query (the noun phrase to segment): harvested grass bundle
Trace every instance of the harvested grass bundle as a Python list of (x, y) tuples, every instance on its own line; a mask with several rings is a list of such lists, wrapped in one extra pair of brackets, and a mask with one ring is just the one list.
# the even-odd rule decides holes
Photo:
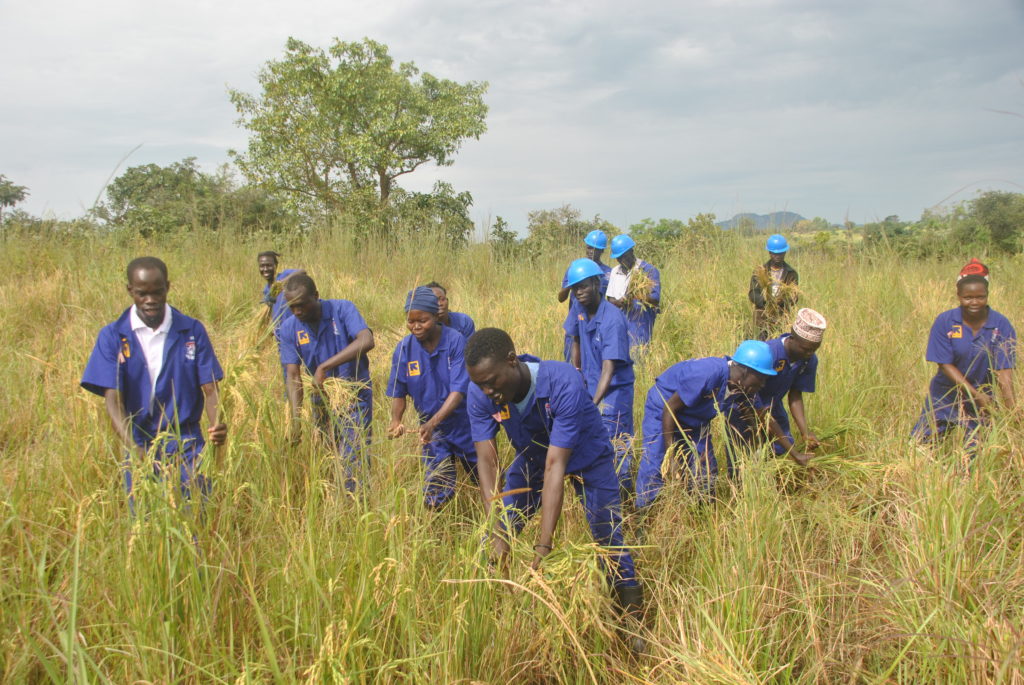
[(633, 301), (638, 302), (644, 309), (650, 309), (654, 307), (648, 300), (650, 295), (653, 290), (655, 283), (651, 277), (638, 264), (631, 270), (625, 296), (626, 301)]

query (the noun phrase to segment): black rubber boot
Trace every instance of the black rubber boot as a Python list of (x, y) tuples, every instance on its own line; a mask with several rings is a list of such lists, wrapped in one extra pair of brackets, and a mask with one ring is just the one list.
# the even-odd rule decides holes
[(618, 585), (614, 587), (616, 610), (618, 616), (619, 630), (620, 635), (627, 645), (634, 656), (640, 656), (646, 652), (647, 643), (641, 634), (644, 629), (644, 594), (642, 585), (630, 586)]

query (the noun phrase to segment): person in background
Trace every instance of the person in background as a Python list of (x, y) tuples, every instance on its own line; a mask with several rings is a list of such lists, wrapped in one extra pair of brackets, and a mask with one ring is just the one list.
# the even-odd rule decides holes
[(430, 282), (425, 287), (430, 288), (437, 298), (439, 306), (438, 317), (441, 324), (447, 327), (451, 327), (462, 335), (467, 340), (475, 331), (475, 322), (470, 316), (464, 313), (449, 311), (449, 302), (446, 289), (440, 284), (436, 282)]
[(912, 430), (912, 435), (922, 442), (931, 442), (943, 436), (951, 427), (960, 426), (965, 430), (965, 446), (973, 454), (981, 426), (989, 422), (989, 416), (998, 407), (994, 387), (998, 386), (1002, 402), (1007, 410), (1013, 410), (1016, 404), (1013, 380), (1017, 339), (1015, 329), (1006, 317), (988, 305), (989, 285), (987, 269), (980, 263), (966, 265), (955, 285), (959, 306), (938, 315), (931, 329), (925, 358), (938, 366), (929, 386), (929, 393), (920, 416)]
[[(134, 304), (100, 331), (81, 380), (81, 388), (104, 397), (106, 410), (114, 430), (126, 450), (123, 472), (130, 508), (134, 512), (132, 460), (143, 462), (152, 449), (154, 475), (162, 477), (165, 471), (177, 472), (182, 496), (189, 498), (193, 484), (203, 494), (209, 492), (209, 481), (198, 472), (207, 437), (213, 445), (224, 445), (228, 429), (219, 416), (218, 382), (224, 375), (203, 324), (166, 304), (171, 285), (165, 263), (156, 257), (139, 257), (127, 265), (127, 291)], [(209, 423), (205, 435), (200, 426), (204, 412)]]
[[(765, 342), (749, 340), (740, 343), (732, 357), (706, 357), (678, 362), (657, 377), (646, 398), (642, 428), (643, 444), (636, 485), (636, 505), (639, 510), (652, 504), (663, 486), (662, 465), (670, 448), (682, 449), (690, 487), (706, 499), (713, 495), (719, 470), (711, 438), (711, 421), (720, 413), (727, 416), (736, 411), (745, 413), (748, 421), (754, 420), (753, 413), (756, 409), (755, 397), (768, 378), (778, 374), (773, 367), (771, 350)], [(732, 464), (730, 460), (726, 465), (731, 476)]]
[(757, 268), (751, 278), (747, 297), (754, 306), (754, 326), (759, 339), (765, 340), (773, 335), (778, 328), (787, 324), (790, 317), (790, 311), (797, 302), (799, 278), (798, 273), (785, 260), (789, 247), (785, 237), (780, 234), (773, 234), (766, 240), (766, 247), (770, 258), (761, 266)]
[(431, 287), (421, 286), (408, 293), (405, 306), (407, 326), (410, 332), (394, 349), (386, 395), (392, 398), (388, 437), (397, 438), (407, 431), (402, 421), (406, 408), (406, 397), (411, 397), (419, 418), (418, 434), (425, 470), (425, 504), (428, 509), (438, 510), (454, 496), (458, 463), (476, 480), (476, 459), (465, 402), (469, 381), (464, 360), (465, 338), (453, 328), (440, 325), (438, 318), (438, 300)]
[[(614, 452), (591, 394), (587, 391), (580, 373), (565, 361), (543, 361), (530, 355), (517, 355), (512, 340), (504, 330), (486, 327), (472, 336), (466, 346), (465, 359), (470, 378), (468, 409), (477, 455), (482, 498), (487, 511), (499, 492), (496, 435), (503, 426), (517, 456), (505, 472), (503, 534), (492, 536), (499, 559), (506, 560), (511, 548), (505, 535), (518, 533), (532, 515), (541, 510), (541, 521), (531, 566), (536, 569), (552, 550), (554, 532), (562, 511), (565, 479), (568, 475), (584, 507), (594, 541), (608, 550), (601, 555), (614, 591), (618, 608), (630, 622), (642, 622), (643, 590), (637, 579), (633, 559), (623, 543), (618, 481), (613, 464)], [(633, 641), (631, 648), (640, 651), (643, 646)]]
[[(606, 296), (609, 302), (620, 308), (625, 315), (628, 323), (631, 348), (648, 344), (651, 340), (655, 320), (660, 311), (661, 282), (659, 270), (647, 262), (637, 259), (634, 253), (635, 242), (629, 235), (620, 235), (611, 240), (611, 257), (617, 259), (618, 264), (611, 272)], [(616, 288), (613, 284), (620, 284)]]
[[(584, 239), (585, 251), (585, 257), (598, 265), (602, 272), (601, 283), (601, 295), (603, 296), (608, 284), (608, 275), (611, 271), (611, 267), (601, 261), (603, 253), (607, 247), (608, 241), (606, 234), (598, 228), (589, 232)], [(569, 362), (572, 344), (572, 336), (570, 332), (578, 315), (575, 297), (572, 295), (567, 273), (563, 278), (562, 285), (557, 295), (558, 302), (564, 302), (569, 298), (569, 305), (567, 315), (563, 325), (565, 333), (563, 354), (565, 361)]]
[[(278, 262), (280, 254), (274, 251), (263, 251), (258, 254), (258, 267), (261, 276), (266, 282), (262, 292), (262, 301), (267, 307), (266, 312), (269, 322), (272, 327), (275, 341), (278, 347), (278, 354), (280, 357), (280, 328), (284, 319), (291, 316), (283, 292), (283, 284), (288, 277), (300, 271), (293, 269), (286, 269), (278, 273)], [(286, 383), (286, 374), (282, 365), (282, 377)]]
[(620, 310), (605, 300), (601, 294), (601, 270), (596, 263), (588, 259), (577, 259), (567, 269), (569, 285), (577, 302), (577, 316), (570, 331), (573, 337), (571, 364), (581, 370), (587, 390), (598, 407), (604, 424), (616, 452), (616, 468), (623, 500), (632, 495), (633, 487), (632, 469), (633, 407), (635, 374), (630, 354), (626, 319)]
[[(354, 491), (368, 464), (368, 451), (372, 413), (372, 392), (367, 354), (375, 347), (374, 335), (352, 301), (337, 299), (321, 299), (315, 282), (307, 273), (301, 273), (290, 276), (283, 287), (292, 316), (281, 325), (281, 360), (286, 369), (288, 398), (293, 418), (292, 441), (298, 442), (304, 390), (301, 380), (302, 369), (310, 376), (313, 390), (311, 401), (315, 425), (344, 462), (345, 488), (350, 492)], [(332, 409), (325, 392), (325, 383), (329, 378), (343, 380), (341, 392), (344, 396), (341, 409)]]

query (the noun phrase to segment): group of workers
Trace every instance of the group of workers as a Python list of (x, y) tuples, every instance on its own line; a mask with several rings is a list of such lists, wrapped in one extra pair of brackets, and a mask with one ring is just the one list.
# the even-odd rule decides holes
[[(817, 355), (828, 323), (812, 308), (789, 313), (796, 301), (797, 274), (784, 260), (789, 245), (781, 234), (768, 238), (769, 261), (753, 275), (749, 292), (759, 333), (768, 333), (782, 315), (789, 317), (790, 331), (766, 340), (744, 340), (732, 355), (679, 361), (657, 376), (644, 401), (638, 463), (634, 469), (634, 362), (650, 339), (662, 299), (659, 270), (634, 256), (635, 242), (626, 234), (610, 240), (599, 230), (584, 239), (585, 256), (570, 263), (556, 298), (570, 303), (565, 321), (565, 360), (543, 360), (518, 350), (508, 333), (495, 327), (478, 330), (469, 316), (449, 310), (446, 290), (436, 282), (413, 288), (404, 299), (408, 334), (393, 349), (385, 394), (392, 400), (386, 436), (403, 436), (407, 400), (412, 399), (425, 474), (425, 507), (437, 510), (454, 496), (459, 464), (479, 485), (485, 510), (503, 492), (501, 528), (492, 538), (498, 560), (508, 557), (509, 540), (539, 508), (542, 517), (532, 565), (535, 569), (551, 550), (568, 474), (584, 508), (594, 539), (609, 551), (602, 556), (621, 614), (639, 621), (644, 599), (632, 557), (622, 538), (623, 501), (647, 512), (661, 490), (666, 459), (701, 501), (712, 499), (720, 469), (712, 441), (712, 420), (723, 415), (729, 444), (724, 454), (726, 472), (733, 471), (732, 448), (764, 445), (805, 465), (820, 444), (807, 421), (802, 395), (816, 390)], [(134, 304), (100, 333), (80, 384), (103, 397), (114, 428), (128, 452), (123, 471), (130, 496), (132, 457), (151, 450), (155, 471), (176, 468), (183, 494), (210, 489), (197, 467), (206, 442), (223, 445), (228, 431), (219, 413), (217, 382), (224, 377), (203, 325), (166, 304), (170, 286), (166, 264), (155, 257), (141, 257), (127, 265), (127, 290)], [(285, 381), (285, 393), (298, 430), (304, 397), (302, 374), (309, 376), (312, 414), (318, 433), (329, 441), (345, 470), (344, 487), (355, 491), (367, 475), (373, 400), (368, 359), (376, 338), (353, 302), (322, 298), (312, 277), (303, 270), (278, 271), (278, 254), (264, 251), (257, 258)], [(927, 359), (940, 367), (914, 435), (929, 440), (960, 423), (973, 441), (993, 400), (992, 378), (997, 378), (1004, 400), (1012, 405), (1015, 331), (1006, 319), (987, 306), (988, 270), (972, 261), (956, 285), (961, 307), (938, 316), (929, 339)], [(502, 427), (516, 454), (511, 464), (500, 474), (496, 435)], [(600, 261), (610, 241), (614, 269)], [(796, 448), (790, 415), (804, 445)], [(208, 426), (204, 434), (199, 425), (205, 411)]]

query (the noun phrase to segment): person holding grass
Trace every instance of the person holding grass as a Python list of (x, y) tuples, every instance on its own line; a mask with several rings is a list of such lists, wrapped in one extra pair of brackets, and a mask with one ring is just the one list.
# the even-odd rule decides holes
[[(646, 398), (642, 428), (643, 444), (636, 485), (636, 507), (642, 509), (652, 504), (663, 486), (662, 465), (670, 448), (681, 449), (690, 488), (706, 498), (713, 496), (719, 470), (711, 438), (711, 422), (719, 413), (728, 416), (733, 412), (744, 412), (751, 421), (756, 407), (755, 397), (768, 378), (778, 375), (772, 365), (772, 354), (768, 345), (761, 341), (748, 340), (740, 343), (732, 357), (709, 357), (678, 362), (657, 377)], [(729, 459), (726, 467), (731, 476), (733, 465)]]
[[(152, 450), (154, 475), (161, 476), (167, 471), (177, 471), (182, 495), (189, 499), (193, 485), (203, 494), (209, 492), (209, 482), (199, 471), (207, 437), (215, 445), (224, 445), (228, 429), (219, 416), (218, 383), (224, 376), (203, 324), (168, 305), (167, 298), (171, 285), (165, 263), (156, 257), (139, 257), (127, 265), (127, 291), (134, 304), (100, 331), (81, 380), (81, 388), (104, 397), (106, 410), (115, 432), (126, 450), (123, 472), (130, 507), (134, 513), (132, 460), (143, 460)], [(209, 426), (204, 434), (200, 423), (205, 412)]]
[(431, 289), (438, 301), (438, 320), (443, 326), (452, 328), (458, 332), (467, 340), (475, 331), (475, 322), (469, 315), (459, 312), (453, 312), (449, 310), (449, 302), (446, 289), (440, 283), (436, 282), (427, 283), (426, 287)]
[(765, 340), (788, 319), (790, 310), (797, 303), (799, 278), (798, 273), (785, 260), (789, 247), (786, 238), (780, 234), (773, 234), (766, 240), (766, 248), (770, 257), (763, 265), (758, 267), (751, 278), (747, 296), (754, 307), (754, 326), (760, 339)]
[(478, 458), (479, 481), (486, 511), (499, 492), (496, 435), (502, 426), (516, 454), (505, 474), (503, 532), (492, 539), (500, 560), (506, 560), (511, 548), (505, 535), (519, 533), (528, 518), (541, 510), (540, 529), (531, 565), (536, 570), (552, 549), (554, 532), (562, 510), (565, 478), (572, 475), (572, 484), (583, 505), (594, 540), (607, 549), (607, 571), (619, 609), (632, 620), (640, 621), (644, 593), (637, 579), (632, 555), (623, 545), (618, 479), (613, 465), (614, 452), (596, 406), (578, 371), (565, 362), (543, 361), (529, 354), (517, 355), (513, 342), (505, 331), (486, 327), (470, 338), (464, 356), (472, 384), (469, 389), (468, 406), (471, 430)]
[[(368, 454), (372, 408), (372, 392), (367, 354), (375, 347), (374, 335), (354, 304), (349, 301), (320, 299), (316, 284), (307, 273), (298, 273), (289, 277), (284, 286), (284, 293), (293, 316), (285, 320), (281, 327), (281, 361), (286, 367), (287, 393), (293, 418), (292, 441), (298, 442), (303, 392), (301, 369), (310, 376), (313, 390), (311, 401), (315, 425), (344, 461), (346, 490), (355, 491), (358, 482), (357, 471), (364, 471)], [(326, 393), (327, 379), (341, 380), (342, 408), (332, 408)]]
[[(600, 230), (596, 229), (589, 232), (584, 240), (586, 259), (593, 261), (601, 269), (601, 295), (603, 296), (607, 288), (609, 275), (611, 267), (602, 262), (601, 258), (608, 242), (606, 234)], [(564, 348), (564, 358), (567, 362), (571, 361), (572, 337), (570, 329), (579, 314), (576, 300), (572, 295), (567, 273), (563, 278), (562, 286), (557, 295), (558, 302), (564, 302), (569, 298), (569, 306), (566, 318), (562, 326), (565, 331)]]
[(602, 420), (615, 448), (616, 456), (616, 470), (623, 496), (631, 495), (633, 490), (632, 466), (633, 406), (635, 374), (630, 353), (626, 319), (622, 312), (602, 297), (601, 278), (603, 273), (596, 263), (588, 259), (577, 259), (567, 269), (567, 279), (577, 303), (575, 318), (566, 324), (567, 332), (572, 335), (571, 364), (582, 372), (586, 388), (601, 413)]
[(1016, 404), (1013, 376), (1016, 358), (1017, 335), (1014, 328), (1007, 318), (988, 305), (989, 284), (987, 270), (974, 267), (965, 275), (961, 275), (956, 284), (959, 306), (938, 315), (931, 329), (926, 352), (926, 360), (937, 364), (937, 372), (930, 382), (929, 393), (920, 416), (912, 430), (912, 435), (922, 442), (932, 442), (943, 436), (951, 427), (960, 426), (965, 430), (965, 444), (971, 452), (975, 448), (981, 426), (988, 423), (997, 406), (994, 387), (998, 386), (1001, 400), (1006, 409), (1013, 410)]
[(618, 307), (624, 312), (628, 323), (631, 348), (646, 345), (650, 342), (656, 318), (660, 311), (660, 301), (661, 289), (659, 270), (647, 262), (637, 259), (634, 253), (635, 241), (628, 235), (623, 234), (615, 237), (611, 242), (611, 256), (618, 260), (618, 264), (611, 272), (606, 296), (609, 302)]
[(408, 293), (405, 306), (407, 326), (410, 332), (394, 349), (386, 395), (391, 398), (391, 419), (388, 431), (389, 438), (396, 438), (404, 434), (406, 429), (402, 421), (406, 408), (406, 397), (411, 397), (419, 417), (418, 437), (422, 447), (422, 458), (426, 469), (424, 494), (426, 508), (437, 511), (454, 496), (457, 470), (456, 462), (461, 462), (466, 471), (476, 478), (476, 459), (465, 402), (469, 381), (464, 360), (465, 338), (453, 328), (440, 325), (438, 299), (430, 287), (421, 286)]

